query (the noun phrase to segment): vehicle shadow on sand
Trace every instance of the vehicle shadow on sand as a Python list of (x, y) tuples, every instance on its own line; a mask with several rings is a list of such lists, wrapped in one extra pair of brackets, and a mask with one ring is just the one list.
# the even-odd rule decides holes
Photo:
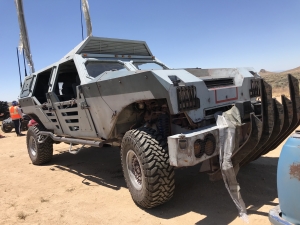
[(120, 158), (120, 151), (118, 147), (107, 147), (101, 148), (89, 147), (82, 150), (82, 151), (75, 155), (69, 153), (67, 148), (61, 149), (53, 153), (55, 153), (51, 162), (53, 170), (61, 170), (69, 172), (79, 176), (83, 178), (82, 183), (86, 185), (92, 186), (101, 185), (118, 191), (121, 187), (126, 187), (125, 180), (124, 182)]
[[(194, 212), (207, 217), (195, 223), (200, 225), (217, 224), (228, 224), (234, 220), (238, 215), (238, 212), (222, 180), (215, 182), (210, 182), (207, 175), (202, 173), (198, 173), (199, 167), (195, 166), (190, 168), (180, 170), (176, 170), (176, 187), (174, 197), (167, 203), (157, 208), (146, 210), (147, 212), (162, 218), (167, 219), (179, 216), (190, 212)], [(239, 172), (237, 179), (240, 185), (242, 197), (248, 209), (247, 211), (248, 215), (252, 214), (256, 214), (264, 216), (268, 216), (267, 213), (256, 211), (264, 205), (269, 205), (273, 206), (277, 205), (272, 202), (277, 196), (277, 192), (276, 175), (278, 158), (261, 158), (242, 168)]]
[[(159, 218), (170, 219), (192, 212), (206, 216), (205, 218), (197, 222), (197, 224), (229, 224), (238, 216), (238, 212), (222, 180), (215, 182), (210, 182), (207, 175), (203, 173), (199, 173), (199, 166), (190, 167), (175, 170), (175, 183), (176, 187), (174, 197), (168, 202), (162, 205), (152, 209), (142, 209), (146, 212)], [(56, 170), (64, 170), (82, 177), (82, 183), (91, 186), (100, 185), (117, 190), (126, 186), (123, 176), (120, 159), (120, 150), (118, 147), (98, 148), (89, 147), (76, 155), (71, 155), (66, 148), (55, 153), (52, 162), (52, 167)], [(273, 206), (277, 205), (272, 202), (277, 196), (276, 174), (278, 158), (263, 157), (242, 168), (237, 177), (239, 183), (241, 188), (241, 194), (248, 210), (248, 214), (257, 214), (268, 217), (268, 213), (256, 211), (264, 205), (269, 205)]]

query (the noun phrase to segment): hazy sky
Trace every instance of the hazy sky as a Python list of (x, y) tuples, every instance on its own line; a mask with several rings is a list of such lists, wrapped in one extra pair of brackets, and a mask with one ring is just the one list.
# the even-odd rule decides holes
[[(159, 59), (172, 68), (195, 67), (206, 68), (253, 67), (258, 71), (263, 68), (270, 71), (286, 70), (300, 66), (300, 0), (189, 0), (89, 0), (90, 10), (94, 36), (139, 40), (143, 40), (147, 42), (153, 54)], [(80, 0), (23, 0), (24, 10), (35, 69), (38, 70), (59, 60), (82, 40), (80, 20)], [(12, 101), (18, 97), (20, 89), (16, 52), (19, 40), (19, 28), (14, 0), (0, 0), (0, 100)], [(21, 72), (24, 80), (24, 70), (22, 65)], [(86, 32), (84, 27), (84, 36)]]

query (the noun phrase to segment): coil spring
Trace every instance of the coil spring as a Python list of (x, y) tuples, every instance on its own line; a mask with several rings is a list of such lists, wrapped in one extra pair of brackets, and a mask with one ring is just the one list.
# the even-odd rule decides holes
[(157, 126), (157, 128), (159, 132), (165, 140), (170, 134), (170, 127), (169, 116), (166, 114), (161, 114), (158, 119)]

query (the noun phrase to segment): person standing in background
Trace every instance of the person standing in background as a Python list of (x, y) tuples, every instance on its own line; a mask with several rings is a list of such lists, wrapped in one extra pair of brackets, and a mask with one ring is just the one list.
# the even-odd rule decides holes
[(21, 109), (18, 107), (18, 103), (17, 101), (13, 101), (12, 104), (13, 105), (9, 107), (10, 116), (13, 122), (15, 127), (15, 131), (18, 137), (23, 136), (25, 135), (21, 133), (21, 120), (23, 117)]

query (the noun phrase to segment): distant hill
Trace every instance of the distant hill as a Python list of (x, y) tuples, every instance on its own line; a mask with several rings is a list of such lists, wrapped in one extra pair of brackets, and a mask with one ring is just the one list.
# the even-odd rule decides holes
[(287, 88), (288, 83), (287, 79), (287, 75), (290, 74), (291, 74), (295, 77), (300, 81), (300, 67), (298, 67), (293, 69), (277, 73), (268, 71), (264, 70), (266, 69), (261, 69), (259, 73), (261, 77), (265, 79), (273, 88)]

